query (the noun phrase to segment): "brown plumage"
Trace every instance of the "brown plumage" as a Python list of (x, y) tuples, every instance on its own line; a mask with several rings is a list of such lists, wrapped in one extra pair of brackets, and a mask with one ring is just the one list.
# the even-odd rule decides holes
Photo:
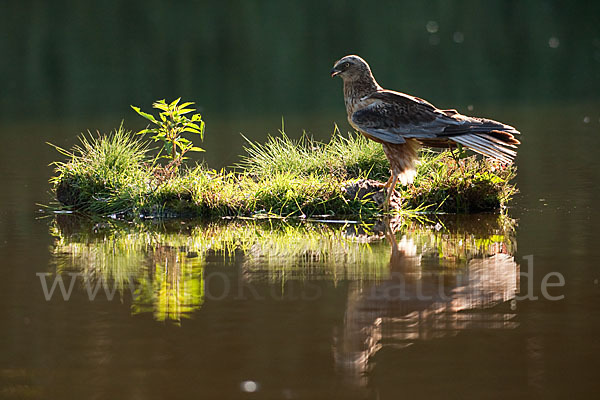
[(405, 185), (412, 182), (416, 174), (417, 151), (421, 145), (432, 147), (454, 147), (459, 144), (484, 155), (508, 164), (512, 162), (516, 154), (516, 146), (520, 143), (515, 137), (519, 132), (513, 127), (493, 120), (462, 115), (455, 110), (440, 110), (425, 100), (402, 93), (384, 89), (376, 82), (366, 61), (355, 55), (349, 55), (336, 62), (331, 72), (331, 76), (341, 76), (344, 84), (344, 98), (349, 122), (354, 128), (367, 137), (382, 144), (391, 168), (391, 176), (386, 185), (387, 190), (386, 209), (398, 179)]

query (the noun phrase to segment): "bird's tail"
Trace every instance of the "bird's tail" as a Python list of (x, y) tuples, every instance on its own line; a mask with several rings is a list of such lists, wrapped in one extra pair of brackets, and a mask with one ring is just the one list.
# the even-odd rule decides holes
[(520, 132), (511, 126), (490, 120), (478, 119), (473, 119), (474, 124), (460, 127), (462, 132), (450, 136), (449, 139), (481, 154), (498, 160), (509, 165), (513, 161), (517, 153), (515, 149), (521, 142), (514, 137)]

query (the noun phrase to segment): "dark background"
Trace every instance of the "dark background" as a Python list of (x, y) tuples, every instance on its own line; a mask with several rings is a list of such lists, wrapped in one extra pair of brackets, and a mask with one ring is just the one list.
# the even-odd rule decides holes
[(369, 61), (381, 85), (412, 93), (444, 105), (547, 104), (598, 99), (600, 88), (600, 4), (596, 2), (540, 1), (435, 1), (412, 2), (380, 1), (367, 5), (361, 1), (155, 1), (80, 1), (56, 0), (52, 1), (3, 1), (0, 5), (0, 75), (1, 79), (0, 116), (3, 121), (18, 119), (115, 118), (131, 117), (130, 103), (147, 107), (156, 99), (181, 97), (197, 102), (208, 118), (250, 116), (258, 114), (318, 114), (341, 109), (340, 83), (330, 79), (327, 73), (335, 60), (348, 53), (357, 53)]

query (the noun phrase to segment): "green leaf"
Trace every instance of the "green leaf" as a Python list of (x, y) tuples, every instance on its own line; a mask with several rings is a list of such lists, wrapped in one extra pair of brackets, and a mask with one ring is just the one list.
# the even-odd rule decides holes
[(195, 114), (193, 115), (191, 120), (195, 122), (200, 121), (201, 121), (201, 114)]
[(202, 133), (197, 129), (187, 127), (187, 128), (184, 129), (183, 132), (188, 132), (200, 134)]
[(203, 140), (204, 133), (205, 129), (205, 125), (204, 121), (200, 121), (200, 131), (201, 139)]
[(140, 115), (150, 121), (156, 124), (158, 124), (158, 122), (153, 115), (146, 113), (141, 111), (139, 107), (130, 106), (133, 108), (134, 112), (135, 111)]
[(194, 109), (182, 109), (178, 110), (178, 113), (182, 115), (189, 113), (193, 111), (197, 111)]
[(173, 151), (172, 143), (170, 142), (166, 142), (164, 145), (165, 150), (166, 150), (169, 155), (172, 155), (172, 149)]
[(205, 150), (199, 147), (194, 147), (196, 146), (192, 147), (187, 151), (201, 152), (205, 152)]
[(164, 110), (162, 111), (166, 111), (168, 110), (168, 106), (166, 105), (165, 100), (160, 100), (160, 101), (153, 103), (153, 107), (157, 109)]
[(145, 129), (138, 131), (136, 134), (140, 135), (143, 134), (157, 133), (160, 132), (156, 129)]
[(162, 132), (157, 132), (157, 134), (151, 137), (152, 139), (159, 140), (166, 140), (166, 135)]
[(171, 103), (169, 104), (169, 108), (172, 108), (176, 106), (179, 102), (181, 98), (182, 97), (178, 98)]

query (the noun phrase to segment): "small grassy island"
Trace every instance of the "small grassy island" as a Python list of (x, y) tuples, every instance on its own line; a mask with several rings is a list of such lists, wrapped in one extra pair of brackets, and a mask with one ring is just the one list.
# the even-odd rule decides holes
[[(359, 135), (343, 136), (335, 133), (329, 143), (316, 142), (306, 136), (296, 142), (285, 135), (270, 138), (265, 144), (251, 143), (238, 165), (231, 171), (215, 171), (204, 165), (184, 166), (172, 171), (161, 165), (149, 153), (148, 144), (132, 134), (120, 129), (110, 134), (87, 138), (81, 136), (81, 144), (65, 154), (69, 159), (56, 163), (56, 175), (51, 179), (57, 199), (62, 207), (93, 215), (117, 215), (128, 219), (141, 217), (256, 216), (266, 215), (289, 216), (371, 217), (381, 212), (384, 195), (382, 187), (388, 176), (388, 163), (380, 145)], [(493, 162), (473, 156), (460, 159), (458, 165), (449, 151), (438, 153), (422, 151), (415, 185), (399, 189), (396, 201), (404, 211), (463, 213), (500, 210), (517, 190), (510, 181), (515, 175), (514, 167), (505, 168)]]
[[(380, 145), (357, 134), (342, 135), (336, 130), (328, 143), (318, 142), (304, 135), (298, 140), (291, 139), (283, 131), (263, 144), (249, 142), (238, 164), (229, 170), (216, 171), (203, 164), (192, 166), (183, 163), (185, 150), (179, 153), (170, 151), (178, 146), (194, 151), (202, 151), (178, 135), (159, 135), (160, 129), (146, 129), (141, 133), (154, 133), (153, 140), (163, 140), (169, 161), (166, 165), (151, 151), (150, 142), (121, 128), (108, 134), (81, 136), (81, 144), (68, 151), (57, 148), (68, 160), (55, 163), (55, 176), (50, 180), (61, 208), (97, 216), (115, 216), (126, 219), (161, 217), (221, 217), (228, 216), (259, 217), (263, 216), (292, 217), (370, 218), (380, 214), (385, 195), (383, 184), (389, 175), (389, 164)], [(392, 200), (393, 212), (427, 212), (468, 213), (501, 210), (517, 190), (511, 180), (515, 175), (515, 168), (474, 156), (455, 158), (451, 151), (435, 152), (423, 150), (420, 155), (417, 177), (413, 185), (398, 189)], [(157, 125), (162, 123), (134, 108), (139, 113)], [(167, 113), (167, 103), (157, 104)], [(187, 132), (203, 133), (188, 127)], [(189, 122), (194, 128), (199, 125)]]

